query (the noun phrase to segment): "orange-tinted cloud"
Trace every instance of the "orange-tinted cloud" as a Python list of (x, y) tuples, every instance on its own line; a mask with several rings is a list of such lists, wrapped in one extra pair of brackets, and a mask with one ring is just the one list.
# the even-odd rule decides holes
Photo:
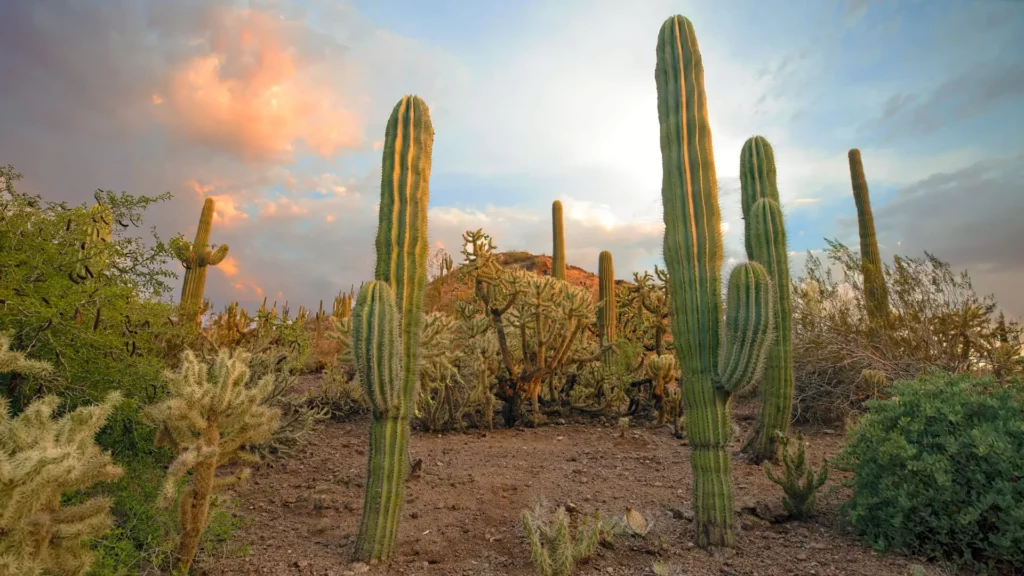
[(232, 255), (228, 255), (214, 268), (229, 278), (237, 276), (238, 272), (238, 261)]
[(330, 156), (340, 149), (357, 147), (363, 140), (363, 130), (358, 116), (330, 88), (312, 78), (301, 56), (289, 42), (285, 31), (292, 23), (264, 12), (250, 9), (223, 8), (211, 12), (212, 30), (204, 52), (185, 61), (172, 72), (164, 100), (169, 125), (191, 139), (231, 151), (252, 160), (270, 160), (290, 157), (297, 142), (302, 141), (322, 156)]

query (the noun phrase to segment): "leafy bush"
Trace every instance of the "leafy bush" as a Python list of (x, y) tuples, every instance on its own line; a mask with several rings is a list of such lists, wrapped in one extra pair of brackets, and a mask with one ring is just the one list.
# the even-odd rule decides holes
[[(887, 381), (912, 379), (933, 370), (956, 374), (993, 375), (1003, 381), (1024, 373), (1020, 355), (1022, 327), (996, 313), (998, 307), (992, 296), (977, 296), (966, 272), (954, 273), (948, 264), (927, 253), (921, 258), (895, 256), (892, 267), (886, 266), (885, 275), (889, 293), (890, 313), (887, 330), (874, 329), (866, 319), (859, 255), (839, 242), (829, 241), (828, 265), (809, 253), (804, 277), (793, 281), (793, 348), (795, 380), (795, 420), (806, 422), (835, 424), (859, 409), (866, 399), (886, 395), (864, 377), (865, 370), (884, 374)], [(839, 269), (841, 278), (833, 277), (832, 267)]]
[(852, 529), (874, 548), (943, 558), (981, 568), (992, 567), (1003, 561), (1024, 568), (1024, 437), (1024, 384), (1018, 381), (1001, 384), (991, 377), (973, 379), (969, 376), (934, 375), (893, 384), (890, 399), (868, 401), (868, 413), (859, 420), (837, 462), (842, 468), (856, 472), (851, 482), (853, 496), (845, 506)]

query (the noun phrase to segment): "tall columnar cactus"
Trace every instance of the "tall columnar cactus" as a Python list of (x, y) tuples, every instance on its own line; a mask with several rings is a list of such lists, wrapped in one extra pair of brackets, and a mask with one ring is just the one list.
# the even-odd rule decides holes
[(363, 561), (391, 559), (394, 551), (408, 467), (408, 449), (410, 422), (419, 388), (420, 341), (428, 248), (427, 223), (433, 130), (428, 108), (418, 96), (405, 96), (393, 109), (385, 133), (375, 281), (362, 286), (353, 316), (353, 346), (361, 380), (371, 401), (372, 417), (364, 508), (356, 545), (356, 556)]
[(779, 203), (779, 196), (776, 178), (776, 169), (773, 149), (770, 143), (762, 136), (754, 136), (747, 139), (741, 150), (740, 171), (742, 212), (744, 220), (745, 246), (748, 260), (755, 260), (755, 255), (751, 243), (751, 222), (749, 216), (750, 210), (757, 201), (763, 198), (769, 198)]
[(766, 371), (760, 389), (761, 403), (760, 412), (751, 434), (744, 445), (744, 450), (752, 463), (760, 463), (766, 460), (774, 460), (778, 452), (778, 436), (787, 434), (791, 418), (794, 384), (792, 349), (792, 316), (788, 256), (783, 215), (778, 203), (771, 198), (762, 198), (753, 205), (747, 215), (747, 220), (750, 224), (750, 244), (753, 248), (753, 260), (766, 268), (773, 285), (775, 338), (768, 354)]
[(209, 249), (209, 241), (215, 207), (214, 198), (207, 198), (204, 203), (194, 243), (190, 243), (179, 237), (172, 239), (171, 248), (186, 270), (181, 297), (181, 306), (182, 316), (193, 316), (199, 322), (208, 266), (217, 266), (226, 256), (230, 247), (224, 243), (215, 250)]
[(552, 261), (552, 270), (551, 275), (556, 278), (563, 280), (566, 278), (566, 265), (564, 236), (563, 215), (563, 208), (562, 204), (559, 200), (555, 200), (552, 205), (553, 252)]
[(683, 381), (694, 482), (693, 498), (698, 546), (704, 547), (734, 544), (730, 454), (725, 451), (730, 439), (729, 402), (733, 393), (758, 379), (772, 336), (772, 307), (771, 284), (764, 266), (756, 263), (737, 264), (729, 277), (726, 313), (723, 326), (721, 291), (721, 267), (723, 258), (717, 185), (700, 52), (691, 22), (683, 16), (673, 16), (662, 25), (657, 44), (656, 76), (663, 170), (662, 194), (665, 226), (664, 255), (667, 267), (672, 332)]
[[(602, 345), (614, 344), (616, 340), (616, 306), (615, 281), (612, 254), (608, 251), (602, 251), (599, 256), (599, 298), (601, 302), (601, 307), (598, 312), (598, 320), (599, 330)], [(613, 356), (613, 351), (609, 349), (603, 353), (603, 361), (606, 366), (610, 364)]]
[(857, 210), (862, 262), (862, 274), (864, 278), (864, 292), (868, 317), (873, 322), (884, 323), (888, 316), (888, 293), (884, 275), (884, 269), (879, 251), (870, 202), (869, 193), (859, 149), (851, 149), (848, 154), (853, 192)]

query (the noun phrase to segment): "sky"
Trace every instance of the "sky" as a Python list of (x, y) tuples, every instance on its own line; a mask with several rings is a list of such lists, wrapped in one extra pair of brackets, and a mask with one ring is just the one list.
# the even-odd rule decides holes
[(806, 251), (821, 251), (828, 237), (859, 247), (846, 151), (861, 149), (883, 257), (932, 254), (969, 273), (979, 294), (994, 294), (1009, 315), (1024, 318), (1024, 105), (1024, 2), (1016, 0), (759, 0), (702, 1), (548, 0), (176, 0), (0, 0), (0, 161), (26, 175), (19, 188), (56, 200), (89, 203), (96, 188), (150, 195), (172, 192), (173, 199), (151, 210), (146, 219), (167, 239), (179, 232), (192, 239), (204, 198), (218, 202), (211, 241), (230, 244), (229, 257), (209, 273), (205, 294), (219, 310), (233, 300), (254, 307), (265, 298), (310, 307), (372, 277), (383, 134), (389, 113), (404, 94), (419, 94), (429, 106), (435, 131), (429, 219), (430, 245), (458, 254), (464, 230), (483, 228), (501, 249), (551, 253), (550, 202), (564, 202), (567, 262), (596, 272), (599, 251), (611, 250), (619, 279), (662, 262), (661, 168), (654, 73), (657, 33), (665, 18), (680, 13), (693, 21), (703, 58), (728, 265), (744, 258), (737, 161), (743, 140), (758, 133), (774, 146), (794, 277), (802, 274)]

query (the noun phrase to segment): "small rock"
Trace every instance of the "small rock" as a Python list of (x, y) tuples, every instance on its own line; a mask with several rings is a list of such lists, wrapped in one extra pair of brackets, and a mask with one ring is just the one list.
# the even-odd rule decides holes
[(352, 573), (357, 574), (369, 572), (370, 568), (366, 563), (360, 562), (356, 562), (349, 565), (350, 570), (351, 569)]
[(804, 561), (808, 559), (808, 555), (806, 552), (800, 551), (802, 552), (798, 552), (795, 556), (797, 560), (799, 560)]

